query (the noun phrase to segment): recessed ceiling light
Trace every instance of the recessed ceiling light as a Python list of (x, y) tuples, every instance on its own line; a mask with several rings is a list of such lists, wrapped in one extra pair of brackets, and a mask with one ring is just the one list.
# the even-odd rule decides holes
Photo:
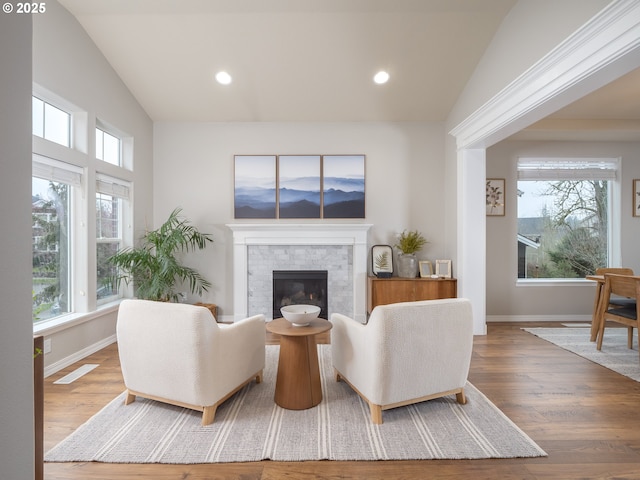
[(377, 84), (382, 84), (386, 83), (389, 79), (389, 74), (385, 71), (380, 71), (374, 75), (374, 82)]
[(221, 72), (216, 73), (215, 77), (218, 83), (222, 84), (223, 85), (227, 85), (231, 83), (232, 82), (232, 78), (228, 73), (224, 71), (219, 71)]

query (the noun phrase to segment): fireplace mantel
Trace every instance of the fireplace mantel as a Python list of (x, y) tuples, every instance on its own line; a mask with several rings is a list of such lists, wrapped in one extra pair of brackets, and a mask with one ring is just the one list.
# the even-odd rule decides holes
[(366, 321), (366, 289), (368, 246), (368, 234), (371, 224), (308, 224), (290, 223), (268, 224), (243, 224), (226, 224), (233, 231), (233, 274), (234, 320), (238, 321), (248, 316), (248, 300), (249, 296), (248, 285), (248, 246), (253, 245), (308, 245), (312, 246), (331, 245), (344, 245), (351, 246), (353, 250), (353, 312), (341, 312), (363, 323)]

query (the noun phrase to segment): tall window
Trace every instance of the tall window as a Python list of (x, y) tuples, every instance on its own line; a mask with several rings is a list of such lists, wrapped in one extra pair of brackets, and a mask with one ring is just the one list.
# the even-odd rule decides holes
[(98, 174), (96, 185), (96, 242), (97, 264), (97, 289), (96, 294), (98, 305), (118, 295), (114, 281), (117, 271), (109, 262), (110, 257), (123, 247), (122, 225), (123, 221), (123, 205), (129, 197), (129, 187), (127, 182), (100, 174)]
[(32, 100), (33, 135), (49, 140), (67, 147), (70, 147), (70, 135), (71, 115), (64, 111), (34, 96)]
[(121, 140), (117, 137), (100, 128), (96, 128), (96, 158), (112, 164), (120, 166), (121, 164)]
[(33, 274), (32, 293), (33, 297), (32, 314), (34, 323), (72, 311), (71, 284), (72, 250), (70, 229), (71, 221), (71, 200), (74, 188), (81, 185), (81, 169), (34, 154), (33, 165), (32, 192), (32, 228)]
[(582, 278), (609, 264), (611, 229), (610, 212), (612, 187), (615, 183), (618, 164), (617, 159), (579, 159), (565, 158), (559, 159), (519, 158), (518, 166), (518, 278)]

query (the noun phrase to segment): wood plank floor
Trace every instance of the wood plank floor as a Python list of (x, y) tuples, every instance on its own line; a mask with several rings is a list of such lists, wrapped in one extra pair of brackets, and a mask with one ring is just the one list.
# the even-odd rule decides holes
[[(146, 478), (159, 480), (180, 479), (198, 480), (223, 479), (369, 479), (454, 479), (461, 478), (477, 480), (544, 479), (640, 479), (640, 384), (579, 357), (521, 330), (524, 326), (552, 326), (546, 324), (489, 324), (487, 336), (476, 337), (469, 380), (500, 408), (503, 412), (548, 453), (548, 457), (527, 459), (366, 462), (302, 462), (286, 463), (266, 461), (240, 464), (186, 465), (144, 465), (87, 463), (45, 464), (45, 480), (130, 480)], [(120, 372), (116, 346), (112, 345), (74, 365), (45, 379), (45, 452), (63, 439), (124, 389)], [(54, 381), (72, 371), (82, 363), (99, 363), (99, 367), (70, 385), (53, 385)], [(267, 336), (268, 343), (276, 343), (278, 338)]]

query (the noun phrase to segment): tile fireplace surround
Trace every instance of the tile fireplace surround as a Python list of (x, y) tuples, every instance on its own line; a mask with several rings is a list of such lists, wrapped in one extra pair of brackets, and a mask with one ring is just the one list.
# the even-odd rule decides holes
[[(271, 319), (272, 270), (302, 270), (323, 269), (329, 271), (328, 313), (344, 313), (363, 323), (366, 321), (366, 290), (368, 245), (367, 238), (371, 224), (227, 224), (233, 233), (233, 273), (234, 321), (263, 312), (268, 319)], [(332, 287), (332, 278), (336, 279)]]

